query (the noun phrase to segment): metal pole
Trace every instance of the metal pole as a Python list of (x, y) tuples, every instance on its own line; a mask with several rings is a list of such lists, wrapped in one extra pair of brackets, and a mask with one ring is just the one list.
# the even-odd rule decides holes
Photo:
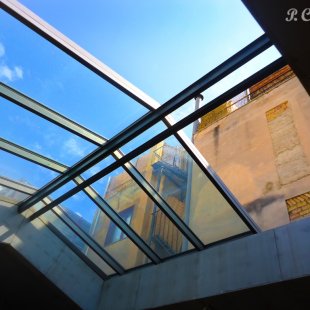
[[(193, 174), (192, 176), (193, 164), (193, 159), (188, 154), (188, 172), (187, 176), (186, 195), (185, 205), (184, 216), (184, 222), (189, 226), (190, 226), (190, 222), (191, 200), (191, 196), (192, 182)], [(199, 109), (203, 100), (203, 96), (200, 94), (194, 98), (195, 100), (195, 111)], [(192, 142), (194, 142), (194, 135), (198, 128), (201, 119), (199, 117), (193, 124), (192, 138)], [(188, 241), (187, 239), (183, 239), (182, 247), (182, 251), (184, 251), (188, 250)]]

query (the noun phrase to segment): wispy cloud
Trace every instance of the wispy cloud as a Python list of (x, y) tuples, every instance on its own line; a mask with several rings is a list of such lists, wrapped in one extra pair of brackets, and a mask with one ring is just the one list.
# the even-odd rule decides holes
[(86, 153), (85, 148), (82, 147), (75, 138), (72, 137), (70, 138), (64, 142), (63, 148), (67, 154), (81, 157), (86, 155)]
[(6, 65), (0, 65), (0, 78), (4, 78), (10, 81), (11, 82), (16, 80), (23, 79), (23, 69), (19, 66), (15, 66), (12, 68)]
[(23, 70), (21, 66), (11, 66), (13, 67), (8, 66), (3, 58), (4, 58), (5, 54), (5, 49), (4, 45), (0, 42), (0, 79), (5, 79), (11, 82), (16, 80), (23, 79), (24, 75), (24, 74)]

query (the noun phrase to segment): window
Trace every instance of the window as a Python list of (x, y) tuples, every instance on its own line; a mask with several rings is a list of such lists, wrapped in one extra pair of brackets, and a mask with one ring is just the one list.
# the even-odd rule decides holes
[[(126, 238), (126, 236), (111, 220), (109, 227), (106, 237), (104, 246), (105, 245), (106, 246), (116, 242), (122, 240)], [(132, 206), (120, 212), (119, 215), (129, 226), (132, 218), (134, 207)]]

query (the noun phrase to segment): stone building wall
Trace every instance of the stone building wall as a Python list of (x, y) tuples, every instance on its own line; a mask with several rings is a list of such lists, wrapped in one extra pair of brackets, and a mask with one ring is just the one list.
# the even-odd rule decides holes
[[(299, 216), (292, 217), (289, 213), (292, 208), (292, 204), (310, 190), (310, 141), (309, 137), (310, 127), (310, 98), (296, 77), (294, 76), (262, 94), (244, 106), (223, 118), (197, 132), (194, 136), (194, 143), (220, 177), (263, 230), (288, 223), (290, 220), (309, 215), (299, 208)], [(296, 200), (291, 200), (294, 196)]]

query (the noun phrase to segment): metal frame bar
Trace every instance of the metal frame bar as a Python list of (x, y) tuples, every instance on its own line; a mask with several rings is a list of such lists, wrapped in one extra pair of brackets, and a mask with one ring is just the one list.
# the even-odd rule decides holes
[(285, 65), (286, 61), (282, 58), (280, 58), (245, 80), (235, 86), (189, 115), (165, 130), (123, 157), (117, 162), (113, 163), (85, 181), (81, 184), (59, 197), (50, 204), (39, 210), (32, 215), (32, 219), (43, 214), (58, 204), (72, 196), (87, 186), (98, 180), (127, 162), (131, 160), (151, 147), (178, 131), (190, 124), (198, 118), (211, 111), (223, 103), (237, 95), (243, 90), (258, 82), (272, 73)]
[[(97, 205), (99, 209), (107, 215), (127, 236), (144, 254), (150, 258), (153, 263), (158, 263), (162, 260), (159, 257), (148, 245), (118, 214), (105, 200), (101, 198), (99, 194), (90, 186), (83, 190), (86, 195)], [(8, 141), (0, 137), (0, 149), (44, 167), (55, 171), (59, 173), (64, 173), (68, 168), (66, 165), (62, 164), (18, 145)], [(77, 186), (81, 184), (85, 181), (81, 176), (78, 176), (73, 180)]]
[(208, 178), (221, 194), (224, 198), (243, 221), (245, 223), (252, 233), (256, 233), (261, 232), (261, 229), (249, 215), (236, 198), (212, 168), (206, 160), (196, 148), (192, 142), (181, 132), (177, 132), (175, 135), (177, 139), (184, 148), (187, 151), (194, 161), (205, 174)]
[(58, 218), (78, 236), (83, 241), (106, 263), (114, 270), (119, 274), (124, 274), (125, 271), (123, 267), (108, 253), (104, 250), (103, 250), (101, 246), (80, 228), (62, 209), (61, 207), (57, 206), (52, 211)]
[(42, 188), (34, 195), (20, 204), (19, 208), (19, 212), (23, 212), (31, 206), (50, 194), (78, 175), (85, 171), (106, 157), (110, 155), (116, 150), (126, 143), (138, 136), (142, 132), (146, 130), (172, 112), (197, 94), (197, 90), (200, 92), (214, 84), (220, 79), (242, 65), (250, 59), (269, 47), (271, 43), (264, 35), (253, 42), (236, 54), (179, 94), (154, 111), (145, 115), (108, 141), (101, 147), (98, 148), (58, 177)]
[[(47, 228), (52, 228), (53, 233), (56, 229), (57, 231), (56, 235), (77, 255), (96, 272), (103, 278), (107, 277), (104, 272), (100, 269), (79, 249), (69, 240), (61, 233), (50, 223), (45, 219), (43, 218), (39, 218), (49, 227)], [(33, 194), (36, 190), (35, 188), (3, 177), (0, 177), (0, 185), (2, 185), (12, 189), (18, 192), (24, 193), (29, 195)], [(49, 198), (44, 200), (46, 204), (50, 202)], [(91, 247), (90, 243), (87, 245)], [(110, 267), (112, 268), (111, 264)]]
[[(97, 134), (74, 122), (62, 115), (38, 102), (1, 82), (0, 85), (0, 96), (1, 96), (23, 108), (73, 133), (99, 146), (107, 141), (107, 139)], [(149, 183), (132, 164), (129, 162), (122, 166), (125, 170), (142, 189), (159, 207), (165, 214), (169, 214), (169, 216), (173, 222), (177, 227), (185, 236), (197, 249), (203, 249), (203, 244), (195, 234), (183, 224), (181, 220)], [(113, 153), (113, 157), (118, 160), (118, 159), (122, 158), (123, 154), (120, 150), (115, 150)], [(54, 161), (50, 168), (58, 172), (58, 170), (53, 169), (58, 163)], [(61, 173), (65, 172), (69, 168), (65, 166)], [(153, 255), (152, 259), (154, 262), (159, 261)], [(45, 166), (49, 168), (49, 164), (45, 162)], [(31, 160), (28, 155), (27, 153), (27, 159)], [(23, 152), (20, 148), (19, 153)], [(28, 153), (32, 151), (27, 150)], [(0, 148), (1, 146), (1, 140), (0, 142)]]
[(95, 264), (83, 253), (67, 238), (56, 228), (53, 225), (53, 224), (47, 221), (41, 219), (46, 226), (67, 246), (82, 260), (95, 272), (104, 280), (108, 278), (108, 275), (107, 275)]
[(12, 0), (0, 0), (0, 8), (1, 8), (31, 29), (50, 42), (83, 65), (132, 98), (141, 104), (147, 107), (153, 102), (153, 99), (111, 69), (81, 47), (58, 31), (20, 3)]
[(21, 184), (21, 183), (11, 179), (0, 176), (0, 185), (2, 185), (8, 188), (13, 189), (24, 194), (30, 195), (34, 193), (36, 189), (30, 186), (25, 184)]
[(0, 83), (0, 96), (33, 113), (65, 129), (98, 146), (104, 144), (107, 140), (107, 139), (77, 123), (55, 111), (38, 102), (22, 93), (1, 82)]

